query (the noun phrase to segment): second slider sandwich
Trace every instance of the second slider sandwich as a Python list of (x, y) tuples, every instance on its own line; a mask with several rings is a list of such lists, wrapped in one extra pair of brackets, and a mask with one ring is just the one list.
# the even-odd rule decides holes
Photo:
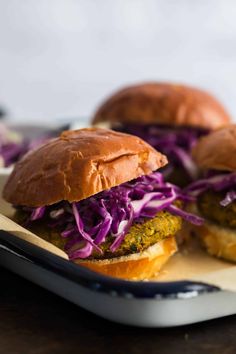
[(232, 261), (236, 262), (236, 157), (236, 125), (230, 125), (217, 131), (201, 139), (193, 150), (193, 157), (197, 165), (202, 170), (202, 178), (187, 187), (186, 191), (191, 196), (196, 197), (196, 204), (199, 214), (205, 218), (205, 223), (197, 229), (197, 233), (201, 238), (208, 252), (212, 255)]
[(122, 278), (137, 279), (147, 278), (159, 271), (161, 267), (176, 250), (175, 234), (181, 227), (181, 216), (198, 223), (199, 219), (183, 211), (178, 207), (185, 198), (181, 194), (179, 188), (164, 182), (163, 177), (157, 170), (167, 164), (167, 158), (139, 138), (130, 135), (103, 129), (92, 128), (64, 132), (57, 138), (25, 156), (15, 167), (4, 189), (3, 195), (7, 201), (16, 207), (15, 220), (32, 230), (38, 235), (64, 249), (71, 260), (102, 273)]
[(199, 89), (188, 86), (168, 83), (151, 82), (127, 87), (117, 92), (106, 100), (98, 109), (93, 118), (92, 124), (109, 124), (109, 128), (121, 131), (139, 136), (159, 151), (163, 153), (167, 156), (169, 163), (162, 171), (167, 179), (181, 186), (186, 185), (197, 177), (197, 169), (191, 158), (191, 149), (199, 138), (204, 135), (229, 123), (230, 119), (229, 115), (219, 101), (209, 94)]

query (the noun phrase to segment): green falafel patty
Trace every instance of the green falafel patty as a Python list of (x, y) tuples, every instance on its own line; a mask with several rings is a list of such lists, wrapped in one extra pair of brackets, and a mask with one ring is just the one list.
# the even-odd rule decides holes
[(232, 202), (227, 206), (221, 206), (220, 203), (225, 197), (225, 192), (217, 192), (209, 190), (200, 195), (197, 202), (198, 208), (200, 212), (205, 218), (217, 223), (218, 224), (225, 227), (236, 229), (236, 201)]
[[(153, 219), (145, 219), (140, 223), (134, 223), (129, 230), (120, 246), (115, 252), (111, 252), (110, 247), (114, 240), (113, 236), (108, 236), (105, 242), (98, 246), (103, 250), (103, 254), (93, 252), (93, 256), (87, 259), (104, 259), (118, 257), (141, 252), (158, 242), (168, 237), (173, 236), (179, 231), (182, 225), (182, 219), (178, 216), (173, 215), (166, 211), (161, 211)], [(53, 229), (42, 225), (39, 219), (33, 223), (29, 228), (31, 231), (60, 248), (64, 250), (65, 239), (61, 237), (60, 230)], [(22, 224), (26, 218), (26, 214), (21, 211), (17, 211), (14, 218), (16, 222)]]
[(154, 218), (150, 219), (146, 219), (141, 223), (134, 223), (125, 237), (122, 243), (118, 249), (113, 253), (110, 251), (110, 247), (114, 239), (112, 236), (109, 236), (106, 241), (101, 246), (102, 251), (103, 249), (103, 254), (97, 254), (93, 255), (93, 258), (113, 258), (135, 253), (139, 253), (158, 242), (168, 237), (173, 236), (180, 230), (182, 223), (182, 218), (173, 215), (166, 211), (160, 211)]

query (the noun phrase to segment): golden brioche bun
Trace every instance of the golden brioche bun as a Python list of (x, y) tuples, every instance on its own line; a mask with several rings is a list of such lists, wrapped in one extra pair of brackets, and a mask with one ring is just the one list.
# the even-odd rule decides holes
[(136, 178), (142, 175), (146, 175), (164, 166), (167, 162), (167, 158), (138, 137), (109, 130), (94, 128), (89, 128), (73, 131), (65, 131), (60, 136), (28, 154), (20, 161), (16, 164), (3, 190), (3, 196), (5, 200), (14, 205), (24, 205), (30, 207), (36, 207), (54, 204), (65, 199), (70, 202), (79, 201), (97, 193)]
[(167, 83), (151, 82), (127, 87), (115, 93), (110, 97), (99, 107), (92, 120), (93, 125), (104, 122), (109, 122), (112, 126), (120, 123), (124, 125), (128, 123), (148, 124), (152, 123), (157, 124), (172, 124), (178, 126), (184, 125), (209, 129), (216, 129), (229, 123), (231, 119), (229, 115), (216, 98), (201, 90), (189, 86)]
[(205, 224), (197, 228), (197, 232), (200, 237), (203, 244), (209, 254), (230, 261), (236, 262), (236, 231), (228, 228), (222, 227), (210, 222), (205, 222)]
[(236, 125), (232, 124), (213, 132), (206, 136), (201, 138), (193, 149), (192, 151), (192, 155), (195, 162), (200, 169), (212, 169), (232, 171), (236, 171)]
[(174, 254), (177, 250), (176, 242), (174, 237), (169, 237), (151, 246), (147, 249), (141, 253), (133, 254), (126, 256), (103, 260), (76, 260), (75, 263), (82, 265), (94, 271), (113, 277), (134, 280), (142, 280), (147, 279), (151, 277), (160, 271), (161, 267), (166, 263), (170, 256)]

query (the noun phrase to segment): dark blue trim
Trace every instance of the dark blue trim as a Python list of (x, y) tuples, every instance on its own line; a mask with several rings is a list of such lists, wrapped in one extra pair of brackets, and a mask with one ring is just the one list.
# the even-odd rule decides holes
[[(53, 273), (57, 274), (85, 287), (95, 291), (106, 293), (114, 296), (144, 298), (174, 298), (191, 297), (208, 292), (219, 291), (219, 288), (204, 283), (188, 281), (158, 282), (127, 281), (106, 276), (99, 274), (79, 265), (68, 261), (11, 234), (0, 230), (0, 251), (3, 252), (8, 252), (13, 251), (16, 257), (21, 257), (26, 263), (28, 260), (30, 268), (30, 262)], [(1, 249), (1, 245), (5, 247)]]

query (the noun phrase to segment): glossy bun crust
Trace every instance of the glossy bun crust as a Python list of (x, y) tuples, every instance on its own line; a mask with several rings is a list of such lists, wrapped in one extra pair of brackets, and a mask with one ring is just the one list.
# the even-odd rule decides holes
[(137, 137), (104, 129), (91, 128), (72, 131), (66, 131), (62, 133), (60, 137), (55, 139), (26, 155), (22, 160), (17, 163), (4, 188), (3, 193), (5, 200), (14, 205), (24, 205), (30, 207), (35, 207), (54, 204), (62, 200), (66, 200), (70, 202), (77, 201), (87, 198), (92, 195), (143, 175), (149, 174), (166, 164), (167, 160), (165, 156), (155, 150), (141, 139)]
[(219, 101), (209, 94), (201, 90), (187, 86), (167, 83), (157, 83), (153, 82), (136, 85), (125, 88), (115, 93), (100, 106), (94, 116), (92, 123), (95, 124), (108, 122), (113, 126), (117, 124), (128, 124), (132, 123), (141, 124), (169, 124), (179, 126), (183, 125), (204, 128), (213, 130), (228, 124), (231, 120), (229, 115)]
[(236, 125), (230, 125), (226, 127), (213, 132), (205, 137), (201, 138), (197, 144), (194, 148), (192, 152), (193, 158), (198, 167), (203, 170), (208, 169), (212, 169), (230, 171), (236, 171)]

